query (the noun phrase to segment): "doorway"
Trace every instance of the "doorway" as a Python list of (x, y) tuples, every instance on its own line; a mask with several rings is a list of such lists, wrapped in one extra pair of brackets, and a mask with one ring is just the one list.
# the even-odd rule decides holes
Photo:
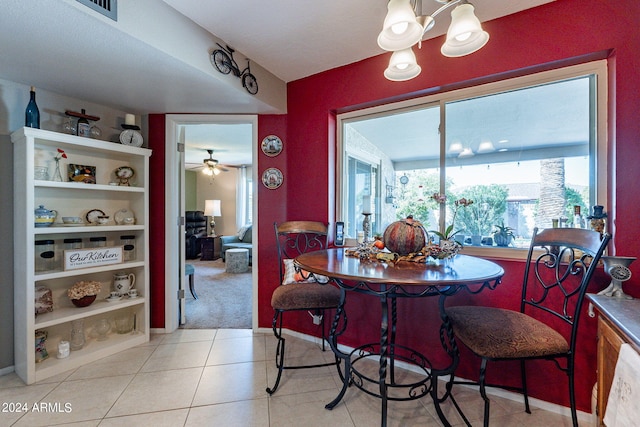
[[(166, 269), (165, 276), (167, 285), (165, 291), (165, 330), (170, 332), (178, 328), (180, 319), (180, 299), (175, 297), (183, 293), (189, 293), (186, 283), (184, 248), (185, 174), (185, 134), (190, 126), (215, 125), (249, 125), (251, 129), (251, 161), (255, 166), (257, 155), (257, 116), (251, 115), (174, 115), (166, 115), (166, 142), (167, 146), (165, 164), (165, 174), (168, 178), (165, 187), (165, 199), (166, 221), (165, 225), (166, 241), (165, 257)], [(258, 225), (257, 208), (257, 167), (251, 167), (251, 191), (253, 195), (250, 213), (253, 225), (252, 230), (252, 242), (257, 248), (257, 229)], [(257, 329), (257, 282), (258, 272), (257, 251), (253, 251), (252, 270), (252, 307), (251, 322), (253, 331)]]

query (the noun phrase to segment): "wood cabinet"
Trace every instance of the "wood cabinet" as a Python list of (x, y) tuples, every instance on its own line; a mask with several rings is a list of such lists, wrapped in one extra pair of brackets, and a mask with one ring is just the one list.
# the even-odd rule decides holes
[[(11, 134), (14, 150), (14, 330), (15, 371), (26, 383), (30, 384), (145, 342), (149, 340), (149, 326), (148, 177), (150, 150), (38, 129), (23, 128)], [(131, 258), (125, 257), (115, 264), (89, 264), (80, 269), (63, 268), (64, 239), (79, 239), (83, 248), (91, 247), (94, 237), (103, 237), (106, 247), (121, 248), (126, 237), (134, 246)], [(77, 281), (99, 281), (103, 286), (94, 303), (84, 308), (74, 307), (67, 295), (67, 290)], [(135, 274), (135, 287), (140, 295), (136, 298), (124, 297), (116, 301), (105, 300), (113, 289), (114, 273)], [(58, 343), (70, 340), (72, 322), (83, 320), (85, 343), (82, 349), (71, 351), (69, 357), (57, 359)], [(55, 164), (52, 160), (59, 150), (65, 151), (67, 158), (61, 159), (63, 182), (34, 178), (34, 167), (40, 165), (49, 165), (49, 174)], [(52, 241), (54, 257), (47, 271), (36, 271), (35, 258), (35, 241)], [(95, 184), (67, 181), (67, 164), (95, 166)], [(100, 210), (110, 217), (106, 225), (85, 224), (69, 226), (62, 223), (62, 216), (78, 216), (84, 219), (89, 211)], [(53, 311), (35, 315), (35, 287), (45, 287), (50, 290), (53, 301)], [(35, 227), (34, 210), (40, 205), (57, 212), (57, 220), (49, 227)], [(37, 364), (35, 334), (41, 331), (46, 334), (45, 346), (49, 357)], [(114, 172), (122, 166), (131, 167), (135, 173), (129, 186), (120, 186)], [(115, 321), (125, 318), (135, 321), (135, 330), (131, 333), (117, 333)], [(106, 318), (112, 327), (106, 339), (98, 340), (96, 324)], [(135, 222), (122, 220), (122, 216), (135, 217)]]
[(218, 260), (221, 256), (221, 241), (220, 236), (210, 236), (201, 238), (201, 260)]
[(589, 295), (589, 299), (595, 307), (598, 315), (598, 331), (597, 376), (598, 380), (597, 411), (598, 425), (602, 426), (614, 375), (620, 347), (624, 343), (630, 344), (636, 351), (640, 352), (640, 322), (637, 317), (637, 313), (640, 312), (640, 300), (636, 299), (630, 300), (620, 299), (597, 295)]

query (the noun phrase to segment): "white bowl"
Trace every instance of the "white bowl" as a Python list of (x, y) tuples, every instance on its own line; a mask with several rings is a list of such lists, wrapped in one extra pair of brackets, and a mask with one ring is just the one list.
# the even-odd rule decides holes
[(80, 217), (62, 217), (62, 219), (63, 223), (68, 224), (81, 224), (84, 222), (82, 218)]

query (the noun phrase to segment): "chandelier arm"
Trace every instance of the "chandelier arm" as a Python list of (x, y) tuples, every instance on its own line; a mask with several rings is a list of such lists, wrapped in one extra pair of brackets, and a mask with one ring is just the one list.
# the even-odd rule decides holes
[[(441, 13), (451, 7), (460, 3), (468, 3), (468, 1), (466, 0), (450, 0), (450, 1), (445, 4), (444, 4), (433, 13), (429, 15), (433, 18), (434, 18)], [(434, 0), (437, 1), (439, 0)]]

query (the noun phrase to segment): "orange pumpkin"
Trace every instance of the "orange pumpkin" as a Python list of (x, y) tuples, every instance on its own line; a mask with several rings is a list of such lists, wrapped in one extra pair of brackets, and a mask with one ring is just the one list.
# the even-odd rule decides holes
[(427, 234), (422, 224), (418, 221), (414, 220), (412, 216), (408, 216), (406, 219), (394, 222), (387, 227), (383, 235), (383, 240), (387, 249), (400, 255), (405, 255), (419, 251), (426, 246), (428, 239)]

